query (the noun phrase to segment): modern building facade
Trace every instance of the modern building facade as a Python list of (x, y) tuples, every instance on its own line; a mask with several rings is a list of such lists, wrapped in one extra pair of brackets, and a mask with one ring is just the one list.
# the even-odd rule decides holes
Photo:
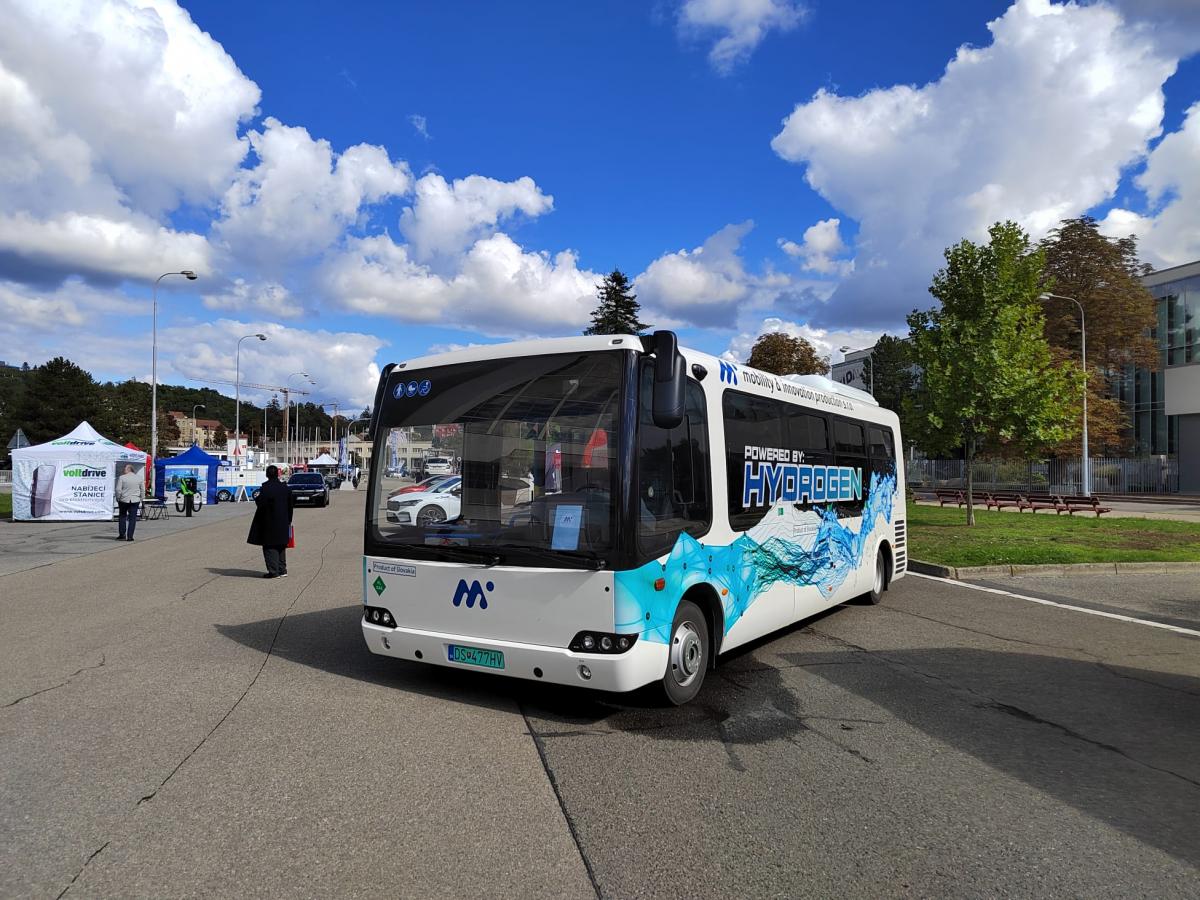
[(1130, 410), (1136, 451), (1140, 454), (1167, 454), (1177, 458), (1179, 467), (1179, 489), (1181, 493), (1200, 493), (1200, 261), (1158, 271), (1143, 277), (1143, 283), (1156, 299), (1157, 313), (1155, 335), (1160, 365), (1155, 371), (1137, 370), (1120, 385), (1119, 399)]
[(874, 347), (851, 351), (846, 353), (842, 361), (832, 365), (830, 378), (835, 381), (862, 390), (869, 391), (870, 387), (864, 379), (865, 362), (871, 357)]

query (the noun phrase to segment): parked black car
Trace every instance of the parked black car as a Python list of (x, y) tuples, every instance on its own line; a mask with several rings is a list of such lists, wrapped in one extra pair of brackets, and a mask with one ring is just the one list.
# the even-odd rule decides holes
[(330, 492), (321, 474), (313, 472), (299, 472), (291, 475), (287, 482), (287, 486), (296, 504), (309, 503), (323, 507), (328, 506), (330, 499)]

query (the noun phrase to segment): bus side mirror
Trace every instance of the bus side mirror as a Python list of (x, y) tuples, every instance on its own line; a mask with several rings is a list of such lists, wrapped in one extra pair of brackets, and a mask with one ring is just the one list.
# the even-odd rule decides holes
[(652, 420), (657, 427), (668, 429), (674, 428), (682, 423), (685, 413), (685, 360), (678, 350), (676, 335), (670, 331), (655, 331), (652, 336), (653, 350), (656, 356), (654, 371), (652, 405)]

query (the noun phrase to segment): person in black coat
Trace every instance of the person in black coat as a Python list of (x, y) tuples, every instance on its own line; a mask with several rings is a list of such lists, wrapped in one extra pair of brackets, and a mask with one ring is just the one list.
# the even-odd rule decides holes
[(248, 543), (262, 546), (267, 572), (263, 578), (287, 577), (286, 550), (289, 539), (294, 504), (292, 494), (285, 484), (279, 481), (279, 470), (274, 464), (266, 468), (267, 481), (263, 484), (255, 501), (257, 506), (247, 539)]

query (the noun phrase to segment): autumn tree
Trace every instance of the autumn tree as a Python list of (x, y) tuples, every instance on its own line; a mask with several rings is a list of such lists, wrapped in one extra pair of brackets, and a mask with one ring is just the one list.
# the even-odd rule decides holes
[(811, 343), (801, 336), (795, 336), (779, 332), (770, 332), (760, 335), (756, 340), (746, 364), (751, 367), (778, 375), (799, 374), (827, 374), (829, 370), (829, 357), (821, 357)]
[(1068, 439), (1078, 418), (1082, 381), (1077, 368), (1056, 364), (1044, 333), (1044, 314), (1041, 302), (1044, 250), (1033, 248), (1027, 234), (1013, 222), (992, 225), (986, 245), (964, 240), (945, 251), (946, 265), (936, 273), (929, 291), (941, 306), (908, 315), (913, 360), (921, 368), (921, 389), (909, 406), (919, 418), (924, 444), (938, 450), (963, 449), (967, 478), (967, 525), (974, 525), (973, 464), (979, 447), (990, 444), (1029, 448)]
[[(1058, 359), (1072, 360), (1077, 367), (1081, 360), (1081, 333), (1080, 308), (1068, 298), (1078, 301), (1087, 319), (1088, 419), (1090, 443), (1097, 448), (1129, 449), (1128, 416), (1115, 398), (1114, 384), (1130, 367), (1156, 368), (1156, 346), (1150, 334), (1155, 324), (1155, 300), (1139, 279), (1151, 269), (1138, 261), (1136, 236), (1113, 238), (1100, 234), (1098, 222), (1090, 216), (1064, 220), (1041, 243), (1046, 257), (1042, 288), (1058, 296), (1045, 299), (1046, 335)], [(1058, 445), (1057, 452), (1079, 453), (1079, 446)]]
[(629, 334), (639, 335), (650, 327), (638, 320), (640, 305), (632, 291), (628, 278), (619, 270), (614, 269), (597, 288), (598, 305), (593, 311), (591, 316), (592, 324), (584, 331), (584, 335)]

